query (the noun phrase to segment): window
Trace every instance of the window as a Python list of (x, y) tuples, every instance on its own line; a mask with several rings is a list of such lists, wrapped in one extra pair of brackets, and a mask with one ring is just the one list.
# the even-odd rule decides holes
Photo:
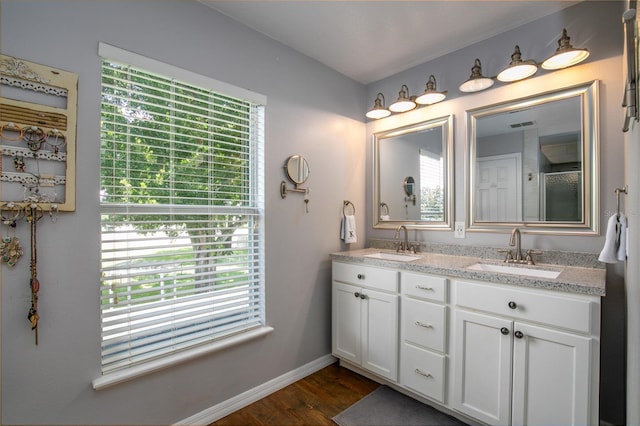
[(263, 112), (265, 101), (258, 95), (106, 45), (101, 43), (102, 69), (101, 124), (101, 288), (102, 374), (113, 372), (202, 346), (264, 325), (264, 288)]
[(420, 149), (420, 162), (421, 198), (421, 220), (432, 221), (444, 221), (444, 205), (443, 176), (444, 176), (442, 156), (424, 149)]

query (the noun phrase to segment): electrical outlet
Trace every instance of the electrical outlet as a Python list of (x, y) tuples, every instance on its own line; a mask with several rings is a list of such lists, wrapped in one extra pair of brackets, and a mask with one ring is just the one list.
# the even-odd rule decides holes
[(465, 238), (465, 223), (463, 222), (455, 222), (454, 231), (454, 237), (457, 238)]

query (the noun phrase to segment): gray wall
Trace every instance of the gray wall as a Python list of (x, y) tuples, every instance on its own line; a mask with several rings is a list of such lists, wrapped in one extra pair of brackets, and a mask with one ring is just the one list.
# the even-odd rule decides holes
[[(620, 107), (623, 90), (622, 56), (623, 46), (623, 32), (621, 16), (624, 9), (624, 1), (586, 1), (558, 13), (488, 39), (367, 86), (367, 94), (370, 105), (378, 92), (382, 92), (390, 100), (402, 84), (407, 84), (411, 95), (422, 89), (428, 76), (433, 73), (438, 82), (438, 90), (449, 90), (448, 97), (444, 102), (380, 120), (367, 122), (367, 139), (377, 132), (451, 114), (455, 115), (454, 144), (455, 176), (455, 221), (465, 221), (466, 141), (467, 133), (465, 111), (595, 79), (600, 80), (600, 200), (600, 226), (602, 234), (609, 216), (615, 212), (616, 204), (614, 189), (624, 185), (624, 149), (622, 127), (625, 111)], [(625, 343), (624, 268), (622, 264), (607, 265), (607, 295), (603, 298), (601, 350), (601, 418), (614, 424), (624, 424)], [(480, 58), (485, 76), (494, 76), (507, 65), (515, 44), (519, 44), (524, 58), (541, 61), (552, 54), (565, 27), (575, 47), (588, 47), (591, 54), (586, 62), (575, 67), (555, 72), (540, 70), (533, 78), (508, 85), (498, 82), (491, 89), (473, 94), (464, 94), (458, 90), (459, 84), (468, 79), (475, 58)], [(523, 234), (522, 241), (523, 247), (593, 253), (599, 253), (604, 243), (604, 236), (558, 236)], [(410, 231), (410, 238), (427, 243), (432, 242), (505, 247), (508, 243), (508, 235), (504, 233), (466, 232), (466, 239), (454, 239), (453, 231), (434, 231)], [(367, 214), (368, 238), (393, 238), (393, 230), (371, 229), (373, 218), (369, 208)], [(366, 182), (367, 206), (371, 206), (372, 167), (368, 161)], [(367, 158), (371, 157), (368, 145)]]
[[(46, 1), (2, 0), (1, 53), (77, 73), (79, 78), (76, 212), (62, 214), (55, 225), (43, 218), (38, 227), (40, 295), (40, 343), (36, 347), (26, 316), (29, 303), (29, 251), (12, 270), (2, 266), (2, 424), (172, 424), (330, 353), (330, 253), (347, 248), (338, 240), (343, 198), (356, 204), (359, 225), (364, 225), (365, 127), (363, 123), (365, 88), (316, 62), (238, 24), (195, 1), (176, 0), (94, 1), (50, 0)], [(276, 330), (264, 338), (96, 392), (90, 382), (100, 374), (99, 278), (100, 234), (98, 207), (99, 176), (100, 60), (97, 54), (99, 40), (198, 73), (266, 95), (266, 322)], [(303, 154), (309, 162), (309, 214), (305, 214), (303, 195), (293, 193), (283, 200), (278, 193), (285, 159), (291, 154)], [(17, 235), (28, 248), (27, 224), (21, 224)], [(357, 246), (364, 246), (364, 228)]]

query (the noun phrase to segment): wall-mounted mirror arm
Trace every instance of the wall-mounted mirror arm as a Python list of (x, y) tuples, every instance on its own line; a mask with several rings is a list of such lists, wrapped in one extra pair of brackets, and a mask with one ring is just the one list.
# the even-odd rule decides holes
[(286, 182), (282, 180), (280, 188), (280, 194), (282, 198), (286, 198), (288, 193), (290, 192), (294, 192), (308, 194), (309, 192), (309, 188), (299, 188), (296, 184), (296, 186), (292, 188), (288, 188)]

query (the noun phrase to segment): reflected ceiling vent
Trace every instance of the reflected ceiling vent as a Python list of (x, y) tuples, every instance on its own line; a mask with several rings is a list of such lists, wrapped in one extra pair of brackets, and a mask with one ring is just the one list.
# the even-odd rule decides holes
[(510, 124), (510, 127), (513, 128), (518, 128), (530, 126), (534, 125), (536, 123), (533, 121), (524, 121), (526, 122), (516, 123)]

